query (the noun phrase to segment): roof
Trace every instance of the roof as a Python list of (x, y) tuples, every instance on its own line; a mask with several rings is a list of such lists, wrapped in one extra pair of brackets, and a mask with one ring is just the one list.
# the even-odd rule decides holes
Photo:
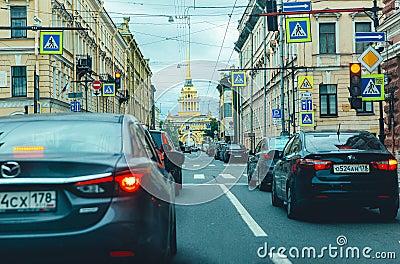
[(120, 114), (98, 113), (73, 113), (67, 112), (69, 113), (63, 113), (41, 114), (30, 114), (24, 115), (6, 116), (0, 117), (0, 122), (17, 122), (24, 121), (28, 122), (33, 121), (42, 121), (51, 120), (55, 121), (59, 120), (80, 121), (99, 121), (110, 122), (121, 123), (124, 115)]

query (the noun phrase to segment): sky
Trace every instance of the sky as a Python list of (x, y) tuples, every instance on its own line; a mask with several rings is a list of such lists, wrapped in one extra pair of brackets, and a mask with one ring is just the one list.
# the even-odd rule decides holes
[(150, 67), (153, 73), (152, 82), (156, 88), (156, 106), (161, 109), (161, 119), (165, 118), (168, 112), (176, 114), (178, 105), (177, 100), (180, 95), (180, 91), (183, 86), (187, 68), (187, 54), (190, 54), (191, 75), (195, 86), (202, 101), (201, 108), (202, 114), (211, 111), (214, 115), (218, 115), (218, 105), (219, 95), (216, 87), (221, 76), (221, 69), (227, 69), (233, 65), (238, 66), (238, 55), (234, 50), (234, 43), (238, 38), (238, 21), (241, 19), (249, 0), (105, 0), (104, 7), (116, 25), (122, 23), (124, 17), (130, 17), (130, 29), (134, 36), (144, 57), (150, 60)]

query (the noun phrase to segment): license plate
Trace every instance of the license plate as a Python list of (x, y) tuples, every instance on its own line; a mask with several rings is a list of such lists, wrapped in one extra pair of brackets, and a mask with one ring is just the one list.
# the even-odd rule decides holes
[(342, 164), (340, 165), (333, 165), (334, 173), (368, 173), (370, 172), (369, 165), (367, 164)]
[(239, 158), (243, 156), (240, 155), (236, 155), (233, 157)]
[(0, 192), (0, 212), (41, 212), (56, 211), (56, 191), (25, 191), (23, 192)]

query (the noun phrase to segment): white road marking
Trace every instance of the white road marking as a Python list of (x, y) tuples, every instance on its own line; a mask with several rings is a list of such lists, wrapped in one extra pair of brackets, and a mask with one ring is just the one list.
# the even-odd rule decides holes
[(244, 173), (243, 175), (242, 173), (242, 176), (247, 177), (248, 175)]
[(227, 197), (232, 203), (235, 207), (245, 222), (256, 237), (263, 237), (268, 236), (263, 230), (251, 216), (241, 203), (239, 201), (229, 190), (225, 185), (221, 184), (219, 185)]
[[(183, 186), (189, 186), (187, 187), (192, 186), (218, 186), (221, 184), (217, 183), (199, 183), (201, 184), (195, 183), (184, 183)], [(229, 186), (237, 185), (238, 186), (248, 186), (248, 184), (246, 183), (224, 183), (224, 185)]]
[(193, 167), (199, 167), (201, 165), (195, 164), (194, 163)]
[(194, 174), (193, 178), (194, 176), (194, 179), (205, 179), (205, 175), (203, 174)]
[(270, 257), (271, 261), (276, 264), (290, 264), (292, 263), (289, 259), (285, 258), (281, 258), (278, 253), (272, 253), (272, 257)]
[(226, 179), (235, 179), (235, 177), (233, 175), (229, 174), (220, 174), (218, 175)]
[(214, 164), (209, 164), (208, 166), (213, 167), (217, 166)]

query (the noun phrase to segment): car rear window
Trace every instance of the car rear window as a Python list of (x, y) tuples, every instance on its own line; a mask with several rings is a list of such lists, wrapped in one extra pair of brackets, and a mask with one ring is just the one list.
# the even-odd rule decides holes
[(283, 150), (283, 149), (288, 141), (290, 139), (287, 137), (279, 137), (275, 138), (270, 138), (269, 143), (269, 147), (270, 149)]
[(229, 149), (242, 149), (246, 148), (242, 145), (233, 144), (229, 146)]
[(14, 154), (20, 151), (39, 150), (45, 153), (80, 152), (109, 153), (121, 153), (122, 149), (122, 135), (121, 126), (115, 123), (96, 121), (92, 122), (84, 121), (40, 121), (39, 120), (32, 122), (6, 122), (1, 124), (0, 133), (0, 154)]
[(335, 133), (312, 133), (310, 134), (306, 134), (305, 139), (305, 146), (307, 150), (311, 152), (322, 151), (333, 151), (350, 149), (367, 150), (383, 150), (385, 149), (376, 137), (369, 133), (341, 133), (338, 135)]

